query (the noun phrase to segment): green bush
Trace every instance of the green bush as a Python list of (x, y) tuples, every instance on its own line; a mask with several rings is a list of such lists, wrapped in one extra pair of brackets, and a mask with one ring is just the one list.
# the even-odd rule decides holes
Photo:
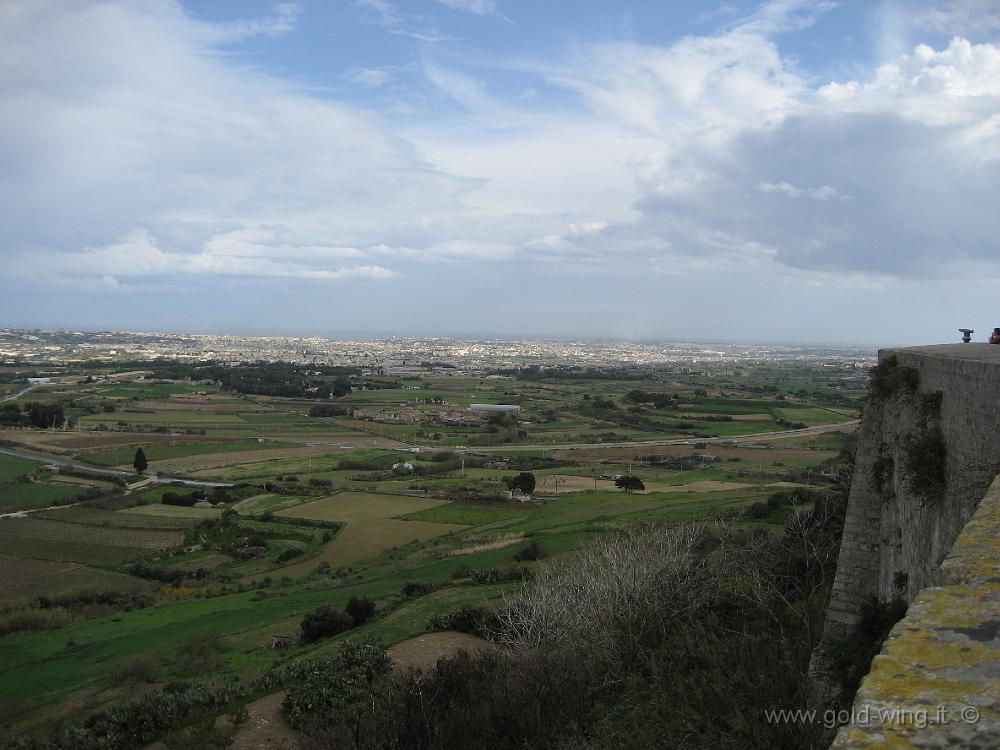
[(513, 554), (512, 559), (516, 562), (536, 561), (546, 557), (548, 553), (538, 541), (533, 541), (518, 550)]
[(369, 620), (375, 615), (376, 609), (375, 603), (366, 596), (358, 597), (353, 595), (349, 600), (345, 608), (346, 613), (350, 616), (354, 626), (357, 627), (363, 624)]
[(428, 623), (428, 631), (457, 631), (487, 637), (490, 632), (495, 632), (499, 626), (496, 614), (492, 610), (480, 607), (468, 606), (445, 613), (434, 615)]
[(306, 643), (314, 642), (323, 638), (331, 637), (350, 629), (354, 626), (353, 618), (342, 610), (331, 605), (325, 605), (312, 612), (305, 615), (300, 625), (302, 641)]
[(317, 730), (324, 726), (340, 722), (353, 723), (353, 719), (361, 710), (372, 685), (391, 671), (392, 661), (379, 643), (370, 641), (361, 643), (345, 643), (333, 659), (311, 665), (301, 681), (288, 689), (282, 704), (283, 710), (290, 724), (295, 728)]
[(909, 436), (903, 441), (904, 465), (909, 487), (915, 495), (926, 501), (934, 501), (940, 499), (944, 493), (946, 481), (946, 448), (942, 432), (939, 428), (931, 428), (914, 435)]
[(278, 563), (283, 563), (301, 556), (303, 555), (302, 549), (290, 548), (285, 550), (284, 550), (278, 555), (277, 560)]

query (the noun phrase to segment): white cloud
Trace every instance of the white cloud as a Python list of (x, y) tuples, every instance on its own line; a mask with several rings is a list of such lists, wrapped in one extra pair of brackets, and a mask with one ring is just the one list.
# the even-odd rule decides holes
[(383, 68), (352, 67), (344, 73), (344, 78), (355, 85), (370, 88), (377, 88), (383, 86), (390, 80), (391, 76), (390, 72)]
[[(704, 270), (705, 258), (725, 258), (727, 263), (767, 261), (813, 273), (909, 277), (958, 277), (972, 269), (1000, 278), (1000, 258), (995, 239), (1000, 233), (1000, 217), (991, 207), (1000, 191), (1000, 48), (956, 38), (941, 50), (924, 45), (876, 69), (870, 78), (814, 87), (781, 57), (772, 40), (737, 27), (717, 38), (688, 38), (665, 50), (627, 45), (610, 54), (606, 46), (597, 47), (598, 69), (585, 68), (563, 83), (582, 93), (597, 113), (617, 117), (624, 126), (641, 127), (660, 147), (637, 167), (639, 220), (614, 222), (595, 236), (580, 239), (564, 233), (562, 241), (578, 250), (627, 257), (645, 256), (655, 265), (676, 272)], [(674, 78), (673, 70), (693, 71), (688, 79)]]
[[(298, 87), (263, 75), (219, 54), (219, 40), (277, 28), (294, 17), (294, 8), (286, 5), (271, 24), (218, 27), (194, 20), (171, 1), (144, 4), (12, 2), (0, 6), (0, 163), (0, 222), (5, 227), (0, 254), (52, 251), (82, 274), (86, 263), (72, 263), (72, 252), (94, 261), (92, 247), (112, 248), (140, 228), (150, 232), (177, 261), (191, 255), (185, 263), (163, 261), (155, 252), (140, 254), (147, 273), (225, 272), (224, 255), (199, 256), (208, 241), (225, 234), (265, 226), (285, 226), (284, 239), (252, 253), (261, 259), (336, 252), (332, 249), (427, 238), (437, 223), (454, 223), (463, 211), (459, 196), (479, 182), (453, 176), (429, 164), (380, 117), (360, 109), (310, 96)], [(297, 275), (295, 268), (261, 263), (245, 265), (255, 274)]]
[[(840, 274), (853, 289), (869, 278), (997, 273), (1000, 220), (992, 205), (1000, 189), (1000, 48), (956, 39), (946, 46), (918, 45), (855, 80), (816, 82), (781, 50), (778, 36), (814, 22), (831, 3), (777, 0), (715, 34), (685, 37), (666, 45), (606, 42), (580, 45), (568, 59), (508, 63), (523, 79), (505, 88), (456, 56), (422, 53), (422, 70), (436, 97), (431, 117), (418, 109), (397, 121), (311, 93), (236, 62), (224, 45), (254, 35), (287, 33), (298, 6), (281, 6), (269, 18), (238, 24), (212, 24), (196, 20), (175, 3), (64, 3), (53, 0), (0, 5), (0, 222), (5, 226), (0, 248), (10, 274), (41, 279), (52, 273), (83, 279), (94, 289), (169, 282), (170, 278), (374, 279), (445, 267), (440, 283), (511, 261), (548, 263), (561, 271), (712, 274), (723, 270), (830, 280)], [(431, 22), (382, 0), (363, 0), (363, 11), (389, 32), (441, 38)], [(382, 87), (396, 67), (350, 68), (344, 78), (359, 87)], [(491, 3), (463, 2), (468, 12), (495, 12)]]
[(495, 13), (497, 8), (495, 0), (435, 0), (439, 3), (453, 9), (480, 15), (489, 15)]
[[(392, 277), (392, 271), (378, 264), (370, 264), (332, 268), (319, 266), (315, 262), (325, 258), (313, 256), (310, 263), (279, 261), (258, 253), (259, 246), (242, 245), (238, 252), (230, 238), (219, 238), (208, 243), (203, 251), (196, 253), (164, 251), (147, 232), (136, 231), (120, 242), (101, 248), (87, 248), (78, 252), (47, 250), (22, 251), (10, 258), (7, 271), (14, 278), (52, 277), (79, 278), (118, 289), (122, 278), (134, 279), (179, 276), (216, 276), (294, 278), (332, 281), (353, 278), (381, 280)], [(333, 257), (342, 257), (342, 253), (334, 252)], [(358, 250), (352, 256), (361, 255)]]

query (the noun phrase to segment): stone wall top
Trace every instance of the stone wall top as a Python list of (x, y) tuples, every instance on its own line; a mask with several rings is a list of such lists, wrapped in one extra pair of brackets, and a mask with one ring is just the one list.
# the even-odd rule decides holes
[[(853, 722), (841, 728), (831, 748), (839, 750), (863, 748), (1000, 748), (1000, 476), (993, 483), (942, 564), (935, 584), (921, 591), (891, 633), (854, 699)], [(974, 345), (961, 345), (952, 348), (963, 349)]]
[(887, 347), (879, 350), (879, 360), (893, 353), (952, 359), (988, 363), (1000, 364), (1000, 345), (994, 345), (982, 343), (973, 343), (965, 344), (960, 343), (907, 347)]

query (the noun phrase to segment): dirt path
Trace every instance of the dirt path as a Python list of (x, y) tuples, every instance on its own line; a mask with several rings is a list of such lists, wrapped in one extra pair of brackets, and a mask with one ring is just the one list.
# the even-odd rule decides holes
[(299, 750), (302, 746), (298, 733), (286, 723), (281, 707), (285, 692), (278, 692), (264, 697), (247, 705), (249, 719), (237, 729), (231, 747), (240, 750)]

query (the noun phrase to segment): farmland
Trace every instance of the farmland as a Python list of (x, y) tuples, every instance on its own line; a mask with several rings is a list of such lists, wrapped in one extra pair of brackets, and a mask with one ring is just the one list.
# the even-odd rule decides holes
[[(273, 635), (297, 638), (302, 615), (325, 603), (343, 606), (353, 594), (373, 599), (379, 614), (352, 635), (375, 635), (390, 646), (424, 634), (431, 617), (466, 606), (489, 607), (520, 582), (476, 578), (476, 571), (507, 570), (521, 547), (536, 542), (546, 559), (557, 559), (616, 529), (639, 523), (675, 523), (723, 518), (779, 532), (794, 500), (767, 501), (777, 494), (829, 488), (857, 411), (847, 404), (861, 392), (851, 373), (835, 388), (829, 374), (798, 367), (741, 378), (702, 376), (671, 370), (624, 379), (594, 375), (553, 378), (429, 371), (402, 377), (372, 373), (317, 411), (315, 399), (234, 392), (214, 382), (158, 382), (146, 374), (90, 383), (80, 376), (37, 389), (38, 399), (65, 405), (65, 429), (5, 429), (0, 436), (8, 445), (102, 467), (129, 467), (140, 447), (157, 476), (230, 483), (222, 487), (186, 487), (165, 483), (126, 493), (114, 482), (53, 473), (40, 462), (0, 455), (0, 511), (27, 511), (25, 517), (0, 519), (0, 599), (35, 607), (32, 597), (74, 596), (73, 591), (102, 590), (118, 602), (141, 594), (143, 606), (67, 609), (56, 628), (0, 636), (0, 733), (42, 729), (46, 712), (58, 708), (74, 716), (141, 690), (150, 683), (203, 679), (208, 673), (187, 654), (200, 648), (211, 674), (227, 677), (332, 650), (343, 637), (275, 652), (269, 645)], [(804, 426), (845, 422), (845, 431), (771, 440), (766, 435)], [(468, 403), (516, 403), (518, 416), (470, 413)], [(117, 683), (110, 676), (145, 658), (156, 667), (133, 680)], [(534, 497), (512, 490), (511, 478), (529, 473), (535, 480)], [(639, 478), (644, 487), (628, 494), (615, 486), (615, 477)], [(760, 435), (749, 444), (725, 442), (738, 435)], [(422, 652), (419, 640), (398, 650)], [(404, 595), (404, 587), (415, 585), (425, 593)], [(546, 562), (520, 562), (529, 571)], [(674, 444), (634, 444), (647, 439)]]

